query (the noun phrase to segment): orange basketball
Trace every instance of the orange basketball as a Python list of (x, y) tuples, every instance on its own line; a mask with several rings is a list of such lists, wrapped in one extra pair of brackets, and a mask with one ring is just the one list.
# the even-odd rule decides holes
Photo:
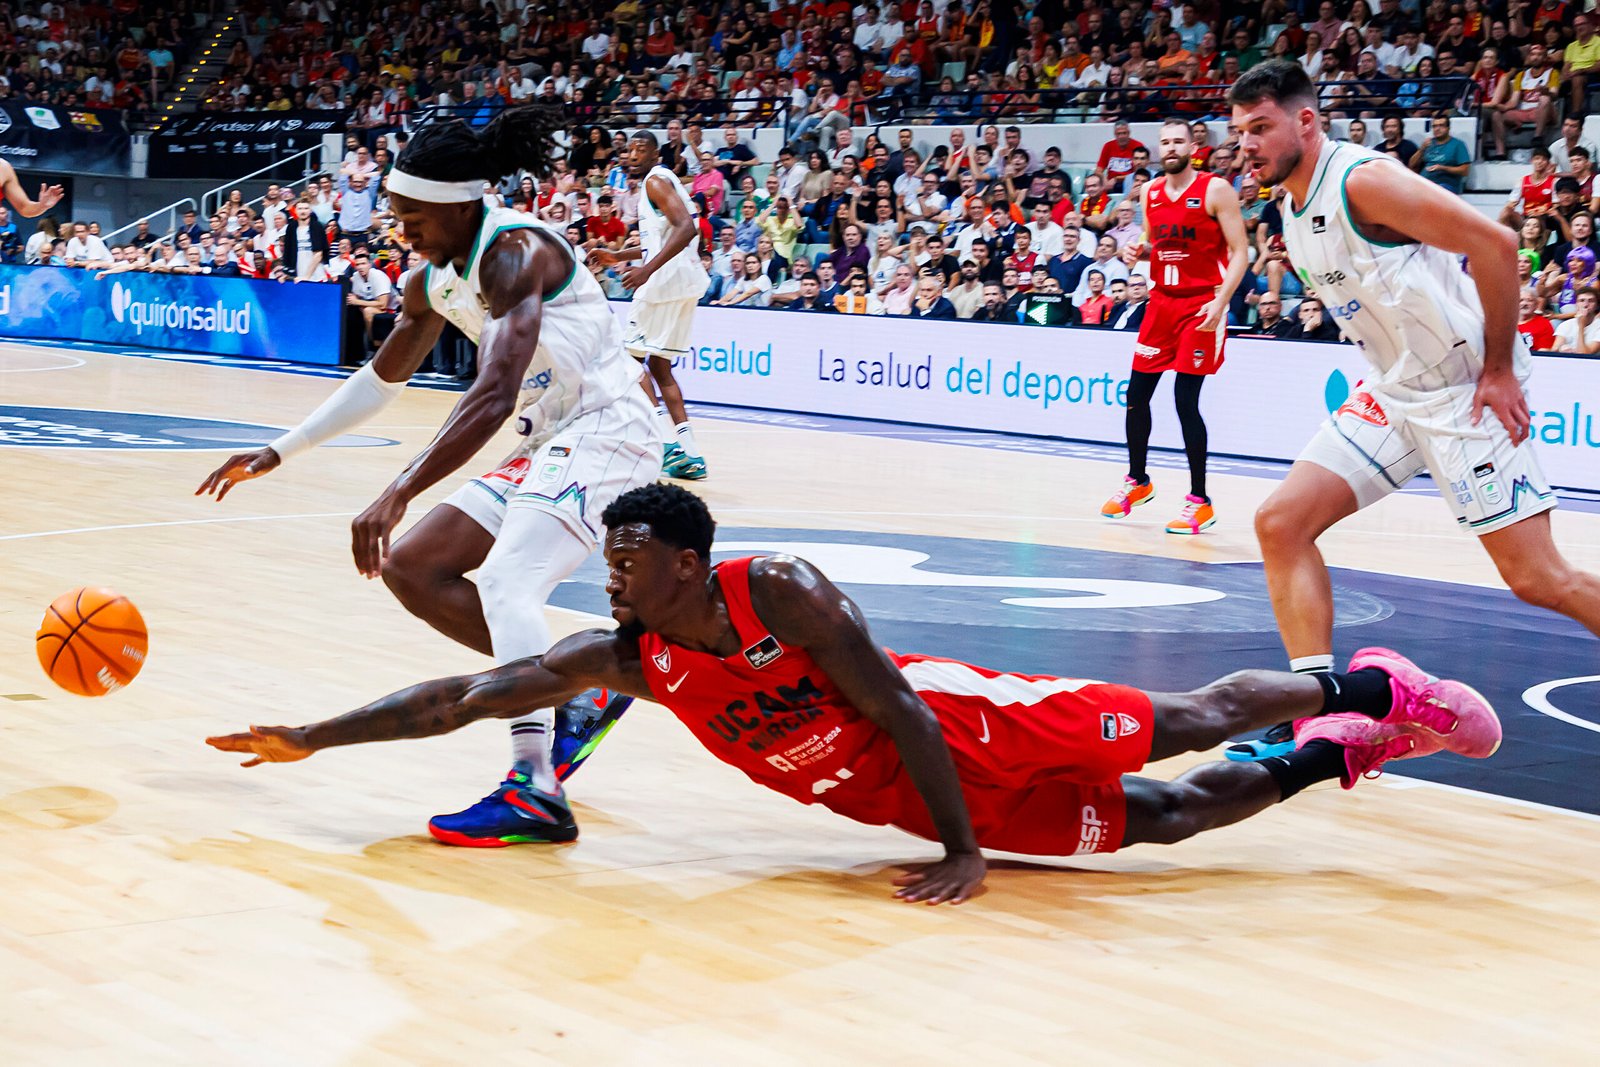
[(36, 650), (42, 668), (58, 686), (78, 695), (96, 697), (105, 695), (130, 683), (143, 667), (148, 645), (147, 629), (139, 610), (126, 598), (107, 588), (83, 587), (62, 595), (51, 604), (37, 633)]

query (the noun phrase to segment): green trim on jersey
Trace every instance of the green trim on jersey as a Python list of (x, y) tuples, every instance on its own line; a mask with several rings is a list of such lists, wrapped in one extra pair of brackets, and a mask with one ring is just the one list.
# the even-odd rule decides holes
[(1314, 200), (1331, 166), (1332, 158), (1339, 150), (1337, 145), (1328, 154), (1325, 163), (1319, 160), (1319, 170), (1314, 183), (1310, 189), (1306, 198), (1305, 205), (1292, 210), (1292, 215), (1297, 218), (1301, 217), (1309, 206)]
[(1343, 209), (1353, 231), (1364, 240), (1377, 247), (1390, 248), (1402, 247), (1417, 242), (1391, 242), (1377, 239), (1364, 232), (1350, 208), (1348, 197), (1347, 184), (1350, 174), (1361, 165), (1378, 161), (1377, 158), (1365, 158), (1358, 161), (1346, 169), (1340, 181), (1340, 192)]

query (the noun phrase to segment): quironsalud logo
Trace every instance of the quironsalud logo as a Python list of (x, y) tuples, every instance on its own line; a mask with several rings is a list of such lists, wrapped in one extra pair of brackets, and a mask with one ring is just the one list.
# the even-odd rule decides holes
[(1336, 368), (1329, 376), (1325, 384), (1324, 393), (1325, 404), (1330, 414), (1336, 412), (1350, 396), (1351, 388), (1346, 375)]
[(132, 292), (120, 282), (114, 282), (111, 293), (111, 309), (113, 317), (118, 323), (124, 322), (129, 308), (133, 302)]

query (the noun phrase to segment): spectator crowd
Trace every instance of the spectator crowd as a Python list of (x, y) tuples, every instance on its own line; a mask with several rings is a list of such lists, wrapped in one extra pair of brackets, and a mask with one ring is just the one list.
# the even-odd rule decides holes
[[(1600, 42), (1590, 16), (1565, 1), (1389, 0), (1268, 1), (1257, 10), (1228, 5), (1046, 0), (1026, 7), (990, 0), (896, 4), (647, 5), (630, 0), (609, 8), (463, 2), (397, 17), (376, 5), (262, 1), (243, 7), (248, 28), (209, 107), (347, 108), (350, 134), (342, 167), (300, 189), (273, 187), (259, 204), (236, 197), (207, 219), (187, 217), (178, 232), (95, 247), (93, 228), (29, 239), (27, 258), (106, 270), (194, 271), (347, 284), (367, 342), (380, 340), (412, 259), (389, 214), (384, 179), (413, 119), (439, 105), (478, 125), (506, 106), (532, 100), (561, 101), (574, 121), (567, 156), (546, 181), (519, 174), (485, 194), (558, 227), (580, 251), (636, 245), (640, 181), (624, 166), (625, 132), (645, 120), (665, 132), (660, 155), (694, 199), (709, 287), (702, 303), (731, 307), (1137, 329), (1149, 291), (1138, 191), (1161, 172), (1127, 122), (1157, 114), (1191, 116), (1196, 164), (1227, 179), (1239, 194), (1251, 240), (1251, 267), (1229, 313), (1230, 327), (1276, 337), (1337, 339), (1335, 326), (1297, 276), (1283, 246), (1280, 195), (1244, 173), (1220, 122), (1226, 81), (1271, 56), (1296, 60), (1323, 85), (1326, 126), (1460, 193), (1474, 152), (1452, 132), (1451, 118), (1480, 108), (1489, 156), (1505, 156), (1530, 135), (1538, 147), (1502, 218), (1521, 233), (1529, 320), (1557, 324), (1583, 315), (1600, 244), (1594, 233), (1593, 150), (1580, 136), (1589, 78), (1600, 68)], [(1023, 133), (1033, 119), (1097, 119), (1115, 109), (1110, 138), (1087, 168)], [(756, 130), (774, 124), (788, 134), (774, 158), (763, 158)], [(898, 98), (906, 121), (861, 129)], [(960, 113), (1003, 116), (974, 125), (939, 122)], [(611, 271), (595, 269), (612, 296), (628, 295)], [(1427, 118), (1427, 136), (1408, 137), (1404, 118)]]

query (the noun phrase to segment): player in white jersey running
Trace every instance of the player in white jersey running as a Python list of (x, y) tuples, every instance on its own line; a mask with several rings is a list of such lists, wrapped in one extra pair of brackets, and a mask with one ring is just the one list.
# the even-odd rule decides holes
[(1263, 186), (1285, 185), (1284, 215), (1286, 248), (1301, 277), (1373, 366), (1373, 376), (1328, 420), (1257, 514), (1256, 526), (1277, 621), (1293, 669), (1314, 671), (1331, 669), (1333, 606), (1329, 575), (1315, 541), (1329, 527), (1429, 471), (1461, 524), (1477, 535), (1513, 592), (1527, 602), (1561, 612), (1600, 634), (1600, 578), (1573, 568), (1554, 545), (1549, 514), (1557, 502), (1528, 439), (1531, 419), (1524, 389), (1531, 361), (1517, 334), (1516, 235), (1442, 188), (1373, 151), (1327, 139), (1320, 128), (1316, 90), (1299, 65), (1276, 60), (1253, 68), (1235, 83), (1229, 96), (1241, 151)]
[(653, 403), (658, 387), (661, 401), (657, 411), (670, 438), (663, 466), (668, 476), (696, 480), (706, 478), (706, 466), (696, 444), (679, 387), (673, 373), (673, 360), (690, 354), (690, 331), (695, 310), (710, 281), (700, 261), (692, 203), (674, 173), (659, 164), (659, 147), (653, 134), (640, 130), (629, 139), (627, 160), (632, 176), (640, 178), (643, 193), (639, 201), (639, 230), (642, 246), (618, 252), (598, 249), (591, 253), (591, 262), (603, 266), (622, 264), (621, 283), (634, 293), (626, 342), (627, 349), (647, 366), (640, 384)]
[[(382, 578), (409, 611), (452, 638), (503, 663), (546, 651), (552, 640), (543, 609), (549, 594), (596, 548), (604, 507), (630, 488), (654, 482), (661, 472), (661, 440), (652, 410), (637, 386), (638, 368), (623, 349), (620, 325), (599, 285), (561, 233), (523, 212), (490, 206), (483, 198), (484, 183), (521, 169), (547, 173), (560, 115), (540, 105), (507, 110), (479, 133), (457, 120), (435, 122), (413, 136), (387, 181), (391, 203), (409, 244), (427, 263), (408, 280), (397, 325), (372, 361), (352, 375), (320, 409), (267, 448), (230, 458), (199, 489), (223, 497), (234, 483), (264, 474), (290, 458), (362, 425), (393, 400), (431, 352), (447, 320), (478, 344), (478, 375), (431, 443), (353, 524), (353, 553), (360, 574)], [(586, 748), (552, 753), (555, 712), (532, 708), (512, 724), (513, 772), (492, 795), (463, 812), (433, 818), (429, 831), (445, 843), (480, 846), (574, 839), (578, 831), (558, 780), (586, 756)], [(462, 486), (390, 547), (390, 537), (415, 497), (469, 462), (512, 417), (523, 441), (495, 470)], [(625, 702), (602, 694), (576, 709), (588, 721), (564, 725), (566, 741), (593, 742), (621, 711)]]

